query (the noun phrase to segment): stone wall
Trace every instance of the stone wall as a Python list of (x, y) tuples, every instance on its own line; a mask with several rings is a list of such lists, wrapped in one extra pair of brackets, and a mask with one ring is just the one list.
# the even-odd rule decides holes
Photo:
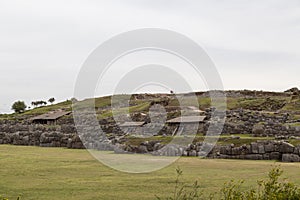
[(236, 147), (234, 145), (220, 146), (215, 147), (211, 153), (210, 153), (209, 157), (214, 158), (237, 159), (263, 160), (280, 160), (284, 162), (300, 162), (300, 146), (294, 146), (288, 142), (282, 141), (257, 141), (259, 142), (254, 142), (248, 145), (244, 145)]
[[(280, 136), (284, 135), (291, 136), (300, 136), (300, 127), (293, 127), (288, 124), (298, 123), (300, 120), (295, 120), (287, 113), (262, 112), (240, 109), (238, 110), (232, 110), (226, 111), (226, 120), (224, 126), (222, 130), (215, 130), (224, 134), (253, 134), (253, 136)], [(140, 115), (136, 114), (131, 118), (135, 121), (144, 121), (147, 123), (141, 129), (140, 127), (134, 128), (130, 128), (130, 132), (134, 133), (134, 134), (138, 133), (142, 130), (149, 133), (158, 132), (158, 135), (170, 135), (174, 134), (174, 130), (179, 126), (166, 124), (162, 129), (160, 124), (156, 124), (156, 122), (150, 121), (149, 115)], [(113, 118), (109, 118), (98, 121), (105, 133), (113, 134), (118, 136), (126, 134), (118, 126), (115, 122)], [(214, 109), (207, 109), (206, 112), (207, 119), (202, 123), (199, 124), (199, 128), (197, 132), (205, 134), (210, 126), (215, 124), (219, 122), (211, 121), (211, 114)], [(185, 124), (184, 126), (185, 132), (193, 132), (194, 124)], [(62, 120), (61, 125), (66, 124)], [(157, 129), (161, 131), (152, 131)], [(214, 128), (218, 128), (215, 125)]]
[(65, 120), (60, 122), (60, 125), (50, 126), (52, 125), (47, 125), (31, 124), (25, 121), (24, 122), (10, 121), (0, 121), (0, 144), (28, 145), (30, 146), (53, 147), (60, 147), (77, 148), (79, 149), (84, 147), (78, 136), (77, 136), (75, 128), (71, 120)]
[[(295, 127), (287, 124), (297, 123), (298, 121), (291, 118), (288, 113), (272, 113), (244, 110), (231, 110), (226, 112), (226, 121), (222, 130), (217, 126), (218, 122), (211, 122), (210, 117), (213, 109), (208, 109), (206, 112), (207, 118), (205, 122), (200, 124), (199, 133), (206, 133), (209, 126), (214, 131), (222, 132), (222, 134), (253, 134), (253, 136), (275, 136), (282, 139), (289, 137), (295, 137), (300, 136), (300, 127)], [(0, 144), (31, 145), (46, 147), (57, 147), (80, 148), (84, 147), (78, 135), (72, 118), (63, 118), (58, 120), (57, 125), (44, 125), (32, 124), (26, 121), (0, 121)], [(85, 145), (89, 148), (93, 148), (101, 150), (112, 150), (110, 143), (120, 143), (121, 146), (123, 141), (119, 139), (125, 134), (115, 122), (112, 118), (99, 120), (99, 123), (103, 131), (106, 133), (105, 142), (99, 140), (101, 136), (100, 131), (91, 124), (90, 128), (86, 129)], [(199, 145), (191, 145), (188, 147), (169, 147), (172, 149), (158, 151), (158, 154), (164, 155), (169, 153), (173, 155), (200, 155), (204, 152), (199, 151)], [(279, 153), (279, 159), (285, 158), (285, 152), (280, 152), (275, 151), (272, 155), (268, 152), (255, 154), (256, 153), (246, 154), (224, 153), (224, 149), (219, 151), (221, 157), (246, 157), (245, 159), (266, 157), (271, 156), (272, 159)], [(160, 150), (162, 145), (158, 141), (155, 147), (148, 144), (137, 147), (131, 146), (127, 146), (120, 148), (123, 151), (142, 153), (148, 152), (152, 149)], [(172, 135), (177, 127), (175, 126), (166, 125), (157, 133), (160, 135)], [(140, 130), (145, 130), (150, 133), (159, 126), (154, 123), (146, 125), (143, 129), (132, 130), (133, 134), (139, 135)], [(189, 125), (185, 125), (183, 134), (187, 133), (194, 128), (193, 124)], [(238, 147), (234, 147), (231, 151), (236, 152)], [(149, 123), (148, 117), (146, 115), (145, 120)], [(248, 146), (245, 147), (249, 150)], [(251, 151), (253, 149), (251, 145)]]
[[(253, 136), (277, 136), (281, 135), (300, 136), (300, 127), (295, 127), (289, 124), (296, 123), (300, 121), (292, 119), (288, 113), (261, 112), (257, 111), (244, 110), (235, 110), (227, 111), (226, 116), (226, 121), (223, 129), (222, 134), (253, 134)], [(207, 126), (210, 124), (207, 122)]]
[[(113, 147), (110, 142), (117, 143), (117, 148), (114, 149), (118, 153), (150, 153), (154, 155), (175, 156), (205, 156), (207, 151), (209, 151), (208, 157), (215, 158), (245, 159), (260, 160), (280, 160), (288, 162), (300, 162), (300, 146), (294, 146), (284, 141), (260, 141), (245, 145), (239, 146), (232, 145), (212, 147), (210, 144), (201, 142), (184, 146), (175, 145), (175, 144), (166, 146), (160, 143), (160, 141), (153, 141), (145, 142), (138, 146), (126, 145), (121, 140), (115, 140), (115, 137), (108, 138), (112, 141), (103, 142), (101, 141), (94, 142), (102, 136), (98, 134), (99, 130), (89, 129), (85, 139), (85, 145), (89, 148), (101, 150), (113, 150)], [(25, 122), (23, 123), (12, 121), (0, 122), (0, 144), (28, 145), (46, 147), (63, 147), (80, 149), (81, 148), (85, 148), (78, 135), (77, 135), (75, 127), (72, 121), (64, 121), (55, 126), (29, 124)], [(117, 128), (117, 125), (111, 126), (109, 122), (101, 122), (102, 126), (106, 126), (107, 130), (113, 130)], [(285, 120), (282, 118), (276, 118), (280, 120)]]
[(251, 144), (239, 146), (234, 146), (233, 144), (224, 146), (213, 146), (208, 143), (199, 142), (195, 144), (190, 144), (186, 146), (174, 145), (176, 144), (168, 145), (164, 145), (159, 142), (161, 141), (152, 141), (150, 142), (145, 142), (138, 146), (119, 144), (115, 150), (116, 153), (146, 153), (154, 155), (165, 156), (202, 156), (211, 158), (228, 159), (237, 159), (260, 160), (276, 160), (286, 162), (300, 162), (300, 146), (296, 146), (296, 147), (289, 143), (284, 141), (260, 141), (251, 143)]
[[(287, 113), (261, 112), (257, 111), (253, 111), (240, 109), (241, 110), (234, 110), (226, 111), (226, 118), (225, 123), (222, 130), (215, 130), (224, 134), (253, 134), (254, 138), (256, 136), (300, 136), (300, 126), (298, 127), (292, 126), (292, 124), (300, 122), (299, 120), (295, 120)], [(207, 119), (202, 123), (199, 124), (199, 128), (197, 132), (205, 134), (210, 126), (219, 123), (215, 121), (211, 121), (211, 116), (212, 110), (208, 109), (206, 112)], [(174, 131), (178, 125), (165, 125), (161, 132), (160, 130), (160, 135), (172, 135)], [(184, 129), (188, 132), (194, 128), (194, 124), (185, 124)]]

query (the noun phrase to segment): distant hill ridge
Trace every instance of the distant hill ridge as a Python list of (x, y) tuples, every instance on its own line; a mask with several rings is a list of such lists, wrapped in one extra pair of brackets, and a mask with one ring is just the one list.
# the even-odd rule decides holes
[[(295, 87), (283, 92), (262, 91), (252, 90), (237, 90), (217, 91), (219, 92), (223, 92), (227, 98), (227, 110), (240, 109), (246, 109), (259, 111), (263, 111), (300, 112), (300, 90)], [(180, 106), (175, 96), (183, 96), (188, 97), (195, 93), (198, 98), (199, 109), (204, 110), (211, 107), (210, 102), (210, 91), (174, 94), (153, 94), (149, 93), (141, 94), (130, 94), (118, 95), (120, 100), (120, 104), (125, 103), (121, 101), (130, 95), (131, 96), (129, 104), (130, 108), (129, 109), (132, 113), (137, 112), (147, 112), (153, 103), (160, 103), (164, 106)], [(11, 118), (15, 118), (22, 119), (38, 115), (47, 113), (47, 112), (60, 109), (68, 111), (72, 110), (72, 100), (68, 100), (56, 104), (38, 107), (33, 109), (27, 110), (23, 113), (19, 114), (4, 114), (0, 115), (0, 119)], [(91, 101), (95, 101), (95, 108), (100, 118), (111, 117), (111, 112), (110, 108), (111, 104), (111, 96), (107, 96), (103, 97), (99, 97), (94, 99), (87, 99), (80, 101), (76, 101), (75, 106), (78, 105), (83, 106)], [(71, 99), (75, 102), (75, 98)]]

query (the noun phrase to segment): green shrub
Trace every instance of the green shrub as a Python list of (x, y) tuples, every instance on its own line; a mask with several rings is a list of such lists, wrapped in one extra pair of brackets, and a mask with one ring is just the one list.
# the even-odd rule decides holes
[(26, 105), (24, 102), (25, 101), (17, 101), (15, 102), (14, 102), (12, 106), (12, 110), (16, 111), (14, 112), (16, 113), (20, 113), (24, 112), (27, 106)]
[[(179, 168), (177, 168), (176, 171), (177, 177), (176, 175), (174, 191), (172, 196), (165, 198), (167, 200), (195, 200), (206, 199), (204, 198), (203, 197), (203, 193), (200, 188), (200, 186), (198, 183), (198, 181), (195, 181), (191, 187), (187, 185), (180, 181), (180, 177), (182, 176), (183, 171)], [(164, 199), (157, 196), (155, 197), (159, 200), (163, 200)]]
[(258, 186), (256, 190), (252, 189), (245, 191), (241, 192), (240, 186), (242, 185), (242, 181), (236, 183), (233, 181), (225, 184), (221, 191), (221, 199), (226, 200), (296, 200), (300, 199), (300, 189), (294, 184), (287, 181), (282, 181), (279, 179), (283, 172), (279, 167), (275, 167), (270, 170), (268, 175), (268, 179), (258, 181)]
[[(264, 180), (257, 181), (257, 185), (256, 189), (242, 190), (241, 186), (243, 185), (244, 181), (236, 181), (232, 180), (224, 184), (220, 191), (219, 190), (220, 195), (218, 199), (225, 200), (300, 200), (300, 188), (294, 184), (285, 180), (281, 180), (280, 177), (283, 172), (278, 166), (272, 168), (268, 174), (268, 178)], [(193, 187), (188, 187), (183, 183), (179, 179), (182, 174), (182, 170), (179, 168), (176, 169), (177, 176), (175, 182), (175, 186), (173, 194), (169, 197), (165, 198), (167, 200), (191, 200), (212, 199), (215, 197), (213, 193), (205, 197), (204, 196), (199, 184), (196, 180), (192, 186)], [(162, 198), (157, 197), (158, 200), (162, 200)]]

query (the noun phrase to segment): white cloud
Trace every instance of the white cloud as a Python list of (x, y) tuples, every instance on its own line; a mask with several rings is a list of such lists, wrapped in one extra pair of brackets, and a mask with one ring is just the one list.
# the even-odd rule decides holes
[(203, 45), (216, 63), (223, 79), (225, 87), (232, 88), (237, 85), (240, 89), (247, 88), (281, 90), (291, 86), (299, 85), (298, 79), (300, 59), (300, 3), (296, 0), (268, 0), (264, 1), (256, 0), (201, 1), (193, 0), (182, 1), (134, 0), (123, 0), (101, 1), (92, 0), (46, 1), (30, 0), (26, 1), (16, 0), (2, 0), (0, 4), (0, 85), (1, 95), (0, 112), (8, 111), (13, 100), (23, 99), (29, 102), (34, 99), (52, 96), (62, 100), (72, 97), (73, 85), (80, 67), (91, 51), (104, 41), (117, 34), (134, 29), (148, 27), (153, 27), (170, 29), (184, 34)]

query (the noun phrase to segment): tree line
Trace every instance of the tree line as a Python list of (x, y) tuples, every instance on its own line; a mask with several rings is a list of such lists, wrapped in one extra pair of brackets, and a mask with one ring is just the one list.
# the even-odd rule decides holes
[[(14, 102), (12, 106), (12, 110), (16, 111), (14, 112), (17, 113), (21, 113), (25, 111), (27, 107), (27, 106), (24, 101), (18, 101)], [(31, 105), (35, 107), (46, 105), (47, 105), (47, 102), (42, 100), (38, 100), (40, 101), (33, 101), (32, 100)], [(48, 99), (48, 102), (52, 104), (55, 102), (55, 98), (51, 97), (53, 98)], [(29, 107), (28, 107), (29, 109), (31, 108)]]

